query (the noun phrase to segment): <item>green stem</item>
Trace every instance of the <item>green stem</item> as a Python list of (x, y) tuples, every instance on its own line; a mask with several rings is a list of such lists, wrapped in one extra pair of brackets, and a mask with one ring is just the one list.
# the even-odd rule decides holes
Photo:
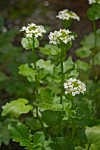
[(61, 82), (61, 91), (60, 104), (62, 104), (63, 98), (64, 87), (63, 86), (64, 82), (64, 78), (63, 65), (63, 50), (61, 48), (61, 73), (62, 77)]
[[(36, 90), (35, 97), (36, 101), (38, 99), (38, 95), (39, 83), (38, 75), (36, 73), (35, 78), (35, 86)], [(33, 39), (33, 45), (32, 50), (33, 54), (34, 68), (37, 72), (36, 59), (36, 55), (34, 45), (34, 36)], [(44, 132), (45, 134), (45, 131), (42, 120), (41, 119), (38, 112), (38, 106), (36, 106), (36, 111), (37, 117), (39, 121)]]
[[(63, 53), (63, 49), (61, 47), (61, 76), (62, 74), (61, 81), (61, 93), (60, 100), (60, 104), (62, 104), (63, 100), (64, 87), (63, 86), (64, 82), (64, 78), (63, 65), (64, 54)], [(59, 121), (59, 127), (58, 125), (59, 135), (62, 136), (63, 136), (63, 132), (62, 121), (62, 111), (60, 112)]]
[(87, 150), (89, 150), (91, 145), (92, 144), (89, 144)]

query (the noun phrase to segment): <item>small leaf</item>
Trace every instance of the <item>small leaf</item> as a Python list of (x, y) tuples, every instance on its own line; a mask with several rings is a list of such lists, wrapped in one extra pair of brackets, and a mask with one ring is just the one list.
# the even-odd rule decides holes
[(56, 46), (52, 44), (48, 44), (44, 47), (41, 47), (40, 49), (41, 53), (45, 54), (46, 55), (59, 55), (61, 51), (60, 48), (59, 48)]
[(5, 116), (10, 115), (8, 116), (18, 118), (21, 114), (25, 114), (29, 112), (32, 108), (32, 106), (30, 105), (26, 105), (28, 102), (29, 101), (23, 98), (19, 98), (19, 99), (11, 101), (10, 103), (6, 103), (6, 105), (2, 106), (3, 110), (2, 112), (2, 116)]
[(32, 48), (33, 43), (32, 39), (28, 38), (22, 38), (21, 43), (24, 49), (25, 48), (27, 50), (33, 49)]
[(100, 19), (100, 4), (95, 3), (93, 4), (92, 5), (88, 10), (87, 14), (90, 21), (92, 21)]
[(47, 72), (51, 74), (53, 73), (53, 66), (55, 65), (51, 64), (51, 61), (49, 60), (45, 61), (42, 59), (38, 60), (36, 63), (37, 67), (42, 68)]
[(89, 50), (89, 47), (84, 47), (86, 46), (82, 47), (76, 50), (76, 52), (75, 52), (77, 56), (81, 58), (85, 58), (90, 56), (92, 52)]
[(34, 82), (35, 80), (36, 71), (32, 68), (29, 67), (28, 64), (24, 64), (20, 66), (19, 69), (19, 74), (23, 74), (21, 75), (26, 76), (29, 82)]

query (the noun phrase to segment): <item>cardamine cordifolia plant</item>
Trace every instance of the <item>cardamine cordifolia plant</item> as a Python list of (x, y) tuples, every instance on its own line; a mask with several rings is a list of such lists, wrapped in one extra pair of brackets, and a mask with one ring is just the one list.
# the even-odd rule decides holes
[[(76, 14), (72, 12), (67, 10), (62, 10), (56, 17), (63, 20), (64, 30), (63, 28), (58, 31), (50, 32), (49, 37), (49, 44), (39, 48), (39, 41), (42, 39), (43, 35), (46, 31), (42, 25), (37, 25), (33, 23), (30, 24), (26, 27), (22, 27), (21, 32), (25, 33), (21, 41), (23, 48), (31, 51), (33, 58), (33, 62), (30, 64), (22, 64), (19, 68), (19, 73), (27, 78), (27, 80), (33, 84), (33, 100), (30, 101), (24, 98), (20, 98), (12, 101), (8, 103), (3, 106), (2, 116), (8, 116), (10, 121), (9, 122), (8, 129), (10, 130), (13, 141), (19, 142), (21, 146), (28, 150), (90, 150), (99, 150), (98, 147), (100, 148), (100, 141), (98, 145), (100, 137), (100, 127), (86, 127), (86, 125), (89, 126), (90, 121), (93, 120), (92, 115), (87, 102), (84, 98), (84, 93), (86, 90), (85, 84), (78, 79), (79, 74), (77, 70), (77, 65), (73, 62), (70, 56), (66, 61), (66, 55), (67, 51), (71, 48), (73, 39), (75, 41), (76, 34), (68, 30), (68, 27), (71, 25), (72, 19), (80, 20)], [(39, 49), (39, 52), (46, 56), (46, 60), (38, 58), (37, 49)], [(21, 117), (23, 114), (27, 114), (27, 118), (22, 121)], [(89, 123), (86, 122), (89, 120)], [(95, 136), (96, 142), (94, 139)]]

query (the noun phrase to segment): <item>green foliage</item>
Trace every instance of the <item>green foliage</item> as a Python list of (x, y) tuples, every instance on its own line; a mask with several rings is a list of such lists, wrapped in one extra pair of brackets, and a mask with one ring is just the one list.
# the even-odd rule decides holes
[[(100, 104), (99, 99), (100, 93), (100, 89), (99, 72), (97, 75), (94, 68), (100, 66), (100, 54), (99, 50), (100, 46), (100, 29), (96, 30), (94, 27), (94, 32), (91, 32), (89, 35), (85, 36), (81, 42), (82, 47), (76, 50), (76, 54), (79, 59), (74, 63), (71, 56), (66, 60), (66, 52), (70, 49), (72, 45), (72, 41), (69, 40), (67, 44), (60, 41), (60, 44), (55, 45), (51, 44), (47, 44), (43, 47), (38, 48), (41, 51), (35, 51), (39, 46), (39, 42), (37, 38), (34, 37), (30, 38), (22, 38), (21, 43), (24, 49), (33, 51), (22, 52), (22, 49), (15, 46), (11, 43), (13, 39), (18, 32), (18, 30), (14, 29), (5, 33), (3, 32), (0, 36), (0, 61), (1, 65), (0, 74), (0, 82), (6, 85), (11, 85), (6, 87), (6, 91), (17, 91), (13, 88), (17, 83), (17, 87), (21, 93), (23, 90), (24, 96), (22, 97), (30, 96), (27, 91), (31, 91), (31, 102), (34, 98), (33, 104), (33, 108), (29, 103), (28, 99), (20, 98), (12, 101), (2, 106), (3, 110), (1, 115), (5, 117), (17, 118), (20, 117), (20, 121), (14, 119), (7, 123), (3, 122), (0, 122), (0, 127), (1, 131), (0, 136), (0, 144), (3, 143), (8, 145), (10, 138), (10, 134), (13, 141), (17, 142), (27, 150), (93, 150), (100, 150), (100, 126), (99, 128), (100, 121), (98, 120), (100, 111), (99, 108)], [(66, 94), (64, 90), (64, 83), (67, 79), (72, 78), (77, 79), (79, 75), (81, 79), (86, 83), (87, 90), (84, 95), (78, 93), (74, 97), (71, 93)], [(98, 4), (92, 4), (88, 11), (88, 16), (91, 21), (99, 20), (100, 16), (99, 9), (100, 5)], [(24, 84), (17, 82), (16, 75), (18, 66), (19, 68), (19, 74), (25, 76), (31, 84), (24, 86)], [(2, 33), (3, 22), (3, 19), (4, 18), (0, 17), (0, 29)], [(68, 20), (66, 26), (67, 27), (71, 25), (71, 20)], [(23, 120), (21, 114), (26, 114), (26, 116)], [(32, 53), (31, 57), (29, 57), (27, 52)], [(22, 53), (24, 57), (18, 57)], [(6, 66), (6, 62), (10, 62), (9, 65)], [(76, 34), (72, 33), (72, 35), (76, 37)], [(15, 97), (21, 95), (17, 93)], [(72, 86), (70, 82), (68, 86)], [(11, 79), (13, 75), (15, 78)], [(11, 63), (13, 59), (14, 63)], [(9, 84), (6, 83), (9, 81)], [(40, 59), (40, 55), (42, 58)], [(41, 59), (43, 58), (47, 60)], [(25, 77), (24, 80), (25, 83)]]
[(91, 52), (92, 53), (89, 47), (87, 46), (88, 47), (84, 47), (86, 46), (82, 47), (76, 50), (75, 52), (77, 56), (81, 58), (85, 58), (91, 56)]
[(3, 112), (2, 110), (2, 116), (4, 116), (9, 115), (7, 116), (18, 118), (21, 114), (25, 114), (29, 112), (32, 108), (32, 106), (30, 105), (26, 105), (28, 102), (29, 101), (23, 98), (19, 98), (19, 99), (11, 101), (10, 103), (6, 103), (6, 105), (1, 107), (3, 108)]
[(2, 143), (6, 145), (8, 145), (10, 141), (10, 131), (8, 129), (8, 122), (9, 124), (8, 120), (3, 121), (5, 122), (0, 122), (0, 147)]
[(44, 46), (46, 47), (40, 47), (40, 52), (46, 55), (60, 55), (61, 51), (60, 48), (59, 48), (56, 46), (51, 44), (47, 44), (47, 45)]
[(92, 21), (100, 19), (100, 4), (94, 3), (96, 4), (92, 4), (92, 5), (88, 10), (87, 14), (90, 21)]
[(86, 127), (86, 131), (85, 131), (87, 138), (89, 146), (90, 147), (89, 150), (99, 150), (100, 148), (100, 126), (94, 126), (92, 127)]
[(25, 48), (27, 50), (31, 49), (32, 47), (32, 43), (33, 43), (32, 39), (26, 38), (22, 38), (21, 43), (24, 49)]
[(27, 127), (23, 124), (19, 122), (12, 122), (9, 126), (9, 131), (10, 129), (13, 140), (20, 143), (20, 146), (24, 146), (26, 148), (24, 149), (31, 150), (41, 150), (43, 148), (45, 150), (51, 150), (49, 147), (49, 145), (51, 142), (50, 138), (48, 141), (45, 141), (45, 137), (43, 132), (36, 132), (33, 136)]
[(29, 82), (34, 82), (35, 81), (35, 77), (36, 71), (32, 68), (29, 67), (28, 64), (24, 64), (20, 66), (19, 69), (19, 74), (23, 74), (21, 75), (26, 76)]
[[(89, 35), (84, 36), (83, 40), (81, 41), (81, 45), (86, 47), (89, 48), (94, 48), (95, 42), (95, 34), (92, 32), (88, 34)], [(100, 48), (100, 41), (99, 43), (100, 39), (100, 30), (99, 28), (96, 32), (96, 47), (99, 48)], [(84, 47), (83, 46), (83, 48), (84, 48)]]

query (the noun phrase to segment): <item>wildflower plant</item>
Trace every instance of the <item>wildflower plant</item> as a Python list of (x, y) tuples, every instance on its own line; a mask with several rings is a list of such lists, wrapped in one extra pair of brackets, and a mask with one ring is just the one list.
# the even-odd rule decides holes
[(80, 20), (79, 16), (75, 13), (71, 11), (70, 11), (67, 9), (60, 11), (56, 17), (62, 20), (63, 20), (63, 24), (64, 28), (68, 28), (70, 26), (73, 19), (76, 20), (80, 21)]
[[(66, 55), (67, 51), (71, 48), (73, 39), (75, 41), (76, 34), (72, 32), (67, 29), (61, 29), (58, 31), (50, 32), (49, 37), (49, 43), (44, 47), (39, 47), (39, 40), (43, 37), (43, 33), (47, 33), (42, 25), (38, 25), (31, 23), (26, 27), (22, 27), (21, 32), (23, 32), (25, 36), (21, 42), (23, 47), (27, 50), (32, 50), (33, 62), (29, 64), (22, 64), (19, 68), (19, 74), (25, 76), (29, 82), (33, 83), (33, 100), (30, 101), (24, 98), (20, 98), (12, 101), (8, 103), (3, 106), (2, 116), (10, 116), (10, 122), (7, 128), (10, 130), (13, 140), (20, 143), (20, 146), (24, 147), (28, 150), (60, 150), (64, 149), (73, 150), (84, 150), (81, 146), (82, 141), (80, 137), (83, 136), (86, 141), (86, 135), (88, 139), (88, 142), (82, 145), (88, 150), (91, 145), (91, 141), (89, 141), (90, 133), (92, 134), (92, 130), (88, 127), (85, 134), (85, 126), (89, 123), (87, 122), (85, 123), (86, 120), (92, 119), (91, 110), (90, 110), (86, 100), (83, 98), (86, 91), (86, 85), (78, 79), (79, 74), (77, 70), (77, 65), (73, 61), (70, 56), (66, 61)], [(75, 19), (79, 20), (75, 13), (69, 12), (71, 13), (66, 12), (70, 15), (69, 19), (67, 16), (67, 21), (71, 19)], [(39, 52), (46, 56), (47, 59), (39, 59), (36, 50), (39, 49)], [(24, 114), (30, 115), (23, 121), (17, 119)], [(69, 27), (69, 22), (66, 21), (66, 26)], [(49, 59), (53, 57), (55, 59)], [(95, 131), (93, 134), (96, 135)], [(86, 108), (86, 110), (83, 109)]]

